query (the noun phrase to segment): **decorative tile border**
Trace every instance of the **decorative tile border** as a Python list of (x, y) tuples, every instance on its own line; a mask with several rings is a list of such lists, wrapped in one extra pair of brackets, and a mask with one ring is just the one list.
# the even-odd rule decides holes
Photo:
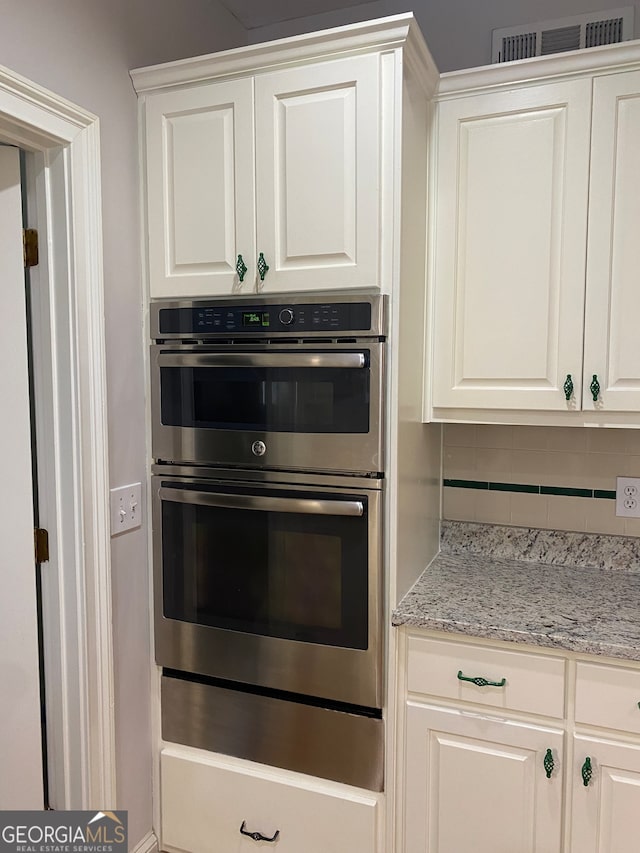
[(593, 489), (553, 486), (512, 483), (497, 483), (485, 481), (450, 479), (443, 479), (443, 486), (456, 488), (481, 490), (561, 496), (605, 499), (616, 500), (616, 490)]

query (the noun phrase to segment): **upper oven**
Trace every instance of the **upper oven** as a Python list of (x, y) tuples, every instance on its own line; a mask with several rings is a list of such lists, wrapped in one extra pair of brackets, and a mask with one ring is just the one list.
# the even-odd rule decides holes
[(383, 471), (383, 397), (385, 330), (384, 296), (332, 294), (330, 301), (326, 296), (305, 295), (301, 300), (287, 302), (258, 297), (242, 303), (231, 299), (152, 303), (151, 326), (155, 344), (151, 347), (152, 443), (153, 456), (157, 461), (302, 471), (327, 471), (375, 475)]

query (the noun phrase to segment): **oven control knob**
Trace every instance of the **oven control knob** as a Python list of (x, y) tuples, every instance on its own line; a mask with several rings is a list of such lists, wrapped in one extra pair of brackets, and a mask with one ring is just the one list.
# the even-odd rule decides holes
[(294, 311), (290, 308), (285, 308), (280, 311), (279, 316), (280, 322), (284, 325), (289, 325), (293, 323), (295, 318)]
[(264, 455), (266, 452), (266, 445), (262, 440), (258, 440), (252, 443), (251, 449), (254, 455), (259, 457)]

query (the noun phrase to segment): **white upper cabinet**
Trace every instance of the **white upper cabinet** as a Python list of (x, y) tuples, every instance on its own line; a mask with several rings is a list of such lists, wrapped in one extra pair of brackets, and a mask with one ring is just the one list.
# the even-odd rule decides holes
[[(310, 62), (302, 46), (277, 56), (271, 63), (257, 55), (253, 69), (239, 51), (206, 58), (209, 79), (205, 79), (197, 59), (184, 63), (133, 72), (134, 81), (163, 74), (163, 85), (152, 86), (142, 95), (146, 148), (145, 158), (150, 296), (155, 297), (187, 297), (380, 286), (381, 249), (380, 236), (381, 209), (382, 81), (380, 51), (371, 50), (339, 58), (339, 51), (327, 48), (328, 56)], [(193, 81), (188, 78), (189, 63), (196, 65)], [(397, 115), (389, 103), (388, 117)]]
[(264, 279), (264, 289), (293, 290), (378, 285), (379, 185), (379, 57), (369, 55), (287, 70), (256, 77), (256, 159), (258, 252), (262, 252), (270, 268)]
[[(630, 413), (640, 412), (640, 351), (635, 322), (640, 313), (640, 288), (636, 285), (640, 259), (640, 76), (638, 47), (621, 46), (600, 51), (590, 69), (587, 50), (571, 56), (510, 64), (511, 68), (464, 73), (464, 80), (447, 82), (438, 105), (432, 276), (434, 300), (432, 377), (426, 392), (426, 415), (441, 419), (531, 423), (631, 423)], [(554, 80), (537, 83), (533, 76), (546, 76)], [(618, 57), (617, 73), (609, 72)]]
[(567, 375), (581, 376), (584, 278), (584, 251), (587, 220), (588, 170), (591, 85), (586, 79), (443, 101), (438, 108), (438, 164), (436, 180), (435, 297), (433, 403), (439, 407), (566, 409), (562, 387)]
[(253, 81), (247, 78), (189, 89), (157, 93), (147, 101), (146, 115), (149, 272), (153, 297), (190, 296), (226, 293), (241, 287), (236, 268), (239, 253), (251, 264), (255, 259)]
[[(640, 310), (640, 71), (598, 77), (594, 80), (593, 115), (588, 242), (583, 407), (613, 411), (640, 411), (640, 345), (638, 327)], [(588, 389), (595, 374), (601, 390), (595, 403)]]

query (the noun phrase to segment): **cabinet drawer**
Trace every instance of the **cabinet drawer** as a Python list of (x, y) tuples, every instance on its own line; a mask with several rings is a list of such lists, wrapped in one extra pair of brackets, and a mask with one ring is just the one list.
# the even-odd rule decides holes
[(161, 753), (162, 850), (210, 853), (214, 850), (250, 853), (256, 850), (256, 841), (240, 833), (240, 826), (245, 822), (245, 830), (271, 837), (278, 831), (277, 853), (326, 853), (330, 850), (348, 850), (352, 853), (374, 853), (378, 850), (376, 836), (379, 797), (366, 791), (245, 762), (219, 755), (178, 747), (167, 747)]
[[(408, 649), (408, 691), (510, 710), (514, 710), (560, 718), (564, 716), (565, 700), (565, 660), (558, 658), (417, 637), (410, 637)], [(458, 678), (458, 672), (465, 678), (481, 678), (498, 683), (505, 682), (502, 686), (481, 686)]]
[(582, 663), (578, 662), (577, 666), (575, 718), (578, 723), (605, 727), (640, 734), (640, 670), (598, 664)]

